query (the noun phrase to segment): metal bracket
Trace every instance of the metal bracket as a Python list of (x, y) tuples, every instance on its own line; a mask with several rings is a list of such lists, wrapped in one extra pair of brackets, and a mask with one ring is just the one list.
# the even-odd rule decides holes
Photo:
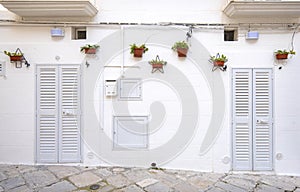
[(212, 71), (216, 71), (214, 70), (219, 69), (222, 71), (226, 71), (227, 67), (227, 65), (222, 66), (218, 66), (214, 65), (212, 69)]

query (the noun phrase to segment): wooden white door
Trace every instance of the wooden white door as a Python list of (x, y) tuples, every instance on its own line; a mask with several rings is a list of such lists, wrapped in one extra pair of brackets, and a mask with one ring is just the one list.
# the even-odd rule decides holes
[(41, 66), (43, 65), (37, 67), (37, 162), (50, 162), (54, 163), (65, 162), (79, 162), (81, 158), (80, 157), (80, 90), (80, 70), (79, 66), (70, 66), (66, 65), (54, 66)]
[(272, 162), (273, 158), (272, 137), (272, 93), (272, 69), (233, 69), (232, 93), (233, 97), (233, 111), (232, 115), (233, 125), (233, 170), (272, 170), (273, 166)]

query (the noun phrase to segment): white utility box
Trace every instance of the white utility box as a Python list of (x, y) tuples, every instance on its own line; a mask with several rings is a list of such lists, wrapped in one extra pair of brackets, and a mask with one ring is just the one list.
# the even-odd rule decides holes
[(108, 96), (116, 96), (117, 94), (117, 81), (115, 80), (105, 80), (105, 95)]

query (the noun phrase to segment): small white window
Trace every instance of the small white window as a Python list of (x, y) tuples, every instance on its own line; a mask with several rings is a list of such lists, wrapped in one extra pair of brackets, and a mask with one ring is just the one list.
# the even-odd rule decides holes
[(119, 82), (119, 99), (124, 100), (141, 100), (142, 98), (142, 91), (141, 80), (139, 79), (120, 79)]
[(0, 76), (5, 76), (5, 61), (0, 61)]
[(148, 131), (147, 120), (147, 116), (114, 116), (113, 131), (114, 149), (147, 149), (148, 147)]

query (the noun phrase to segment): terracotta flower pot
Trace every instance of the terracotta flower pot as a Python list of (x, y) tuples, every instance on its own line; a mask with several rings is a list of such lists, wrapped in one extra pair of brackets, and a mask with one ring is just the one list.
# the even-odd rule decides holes
[(289, 58), (288, 57), (288, 54), (276, 54), (276, 59), (280, 60), (285, 59)]
[(84, 51), (85, 49), (85, 54), (95, 54), (96, 53), (96, 49), (94, 48), (85, 48)]
[(186, 57), (188, 50), (189, 49), (183, 48), (177, 48), (178, 57)]
[(217, 66), (224, 66), (224, 63), (226, 62), (222, 61), (214, 61), (214, 65)]
[(13, 61), (21, 61), (23, 56), (10, 56), (10, 60)]
[(156, 64), (152, 64), (152, 68), (163, 68), (163, 64), (159, 63), (154, 63)]
[(142, 56), (144, 52), (144, 48), (135, 48), (134, 51), (134, 57), (142, 57)]

